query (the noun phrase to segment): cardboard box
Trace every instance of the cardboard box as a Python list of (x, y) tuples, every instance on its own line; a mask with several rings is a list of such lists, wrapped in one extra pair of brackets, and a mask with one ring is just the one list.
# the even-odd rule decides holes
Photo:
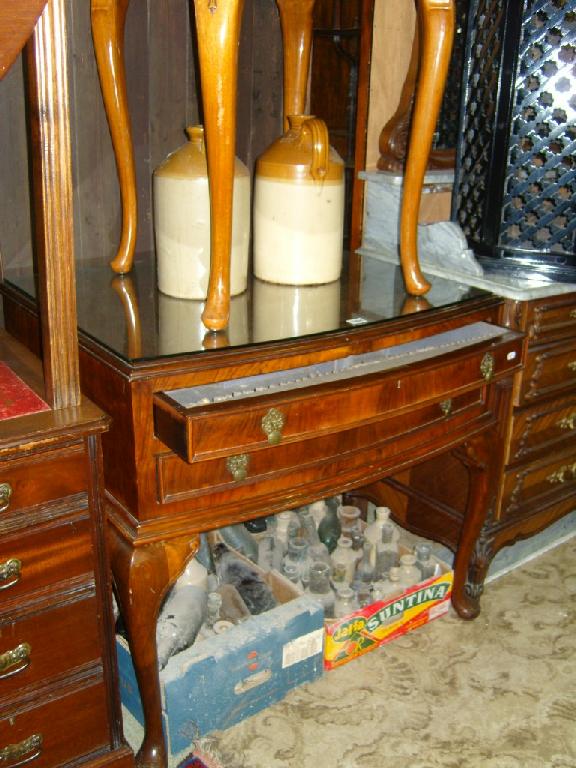
[(444, 614), (449, 610), (453, 581), (453, 572), (446, 564), (440, 563), (440, 575), (424, 581), (398, 594), (360, 609), (343, 618), (326, 622), (326, 632), (324, 658), (325, 662), (325, 669), (330, 670), (342, 665)]
[[(283, 698), (290, 689), (320, 677), (323, 672), (323, 651), (324, 619), (322, 605), (310, 596), (303, 595), (278, 573), (271, 571), (265, 577), (281, 605), (263, 614), (251, 617), (222, 634), (200, 642), (172, 657), (160, 674), (164, 728), (170, 755), (176, 755), (191, 747), (196, 737), (227, 728)], [(143, 714), (132, 662), (126, 641), (118, 636), (117, 647), (121, 701), (139, 723), (143, 724)]]

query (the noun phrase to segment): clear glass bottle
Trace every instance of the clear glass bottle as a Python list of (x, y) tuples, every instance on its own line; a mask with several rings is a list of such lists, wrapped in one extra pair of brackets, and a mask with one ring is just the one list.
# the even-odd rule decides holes
[(394, 540), (394, 525), (387, 523), (381, 528), (381, 541), (376, 545), (375, 566), (375, 575), (377, 579), (383, 579), (387, 578), (390, 568), (399, 566), (399, 552), (397, 543)]
[(334, 618), (342, 618), (359, 609), (359, 605), (355, 591), (351, 587), (344, 585), (337, 588), (335, 601)]
[(436, 564), (433, 560), (431, 554), (432, 549), (430, 545), (425, 543), (420, 543), (415, 546), (416, 565), (420, 571), (422, 581), (432, 578), (436, 573)]
[(421, 574), (419, 569), (416, 565), (416, 556), (413, 554), (405, 554), (400, 556), (400, 564), (399, 568), (400, 572), (400, 582), (403, 588), (407, 588), (412, 586), (421, 580)]
[(333, 553), (336, 548), (341, 532), (341, 525), (337, 513), (337, 508), (335, 504), (327, 500), (325, 509), (325, 513), (318, 527), (318, 533), (320, 541), (326, 545), (329, 553)]
[(340, 536), (337, 546), (332, 555), (332, 578), (335, 583), (351, 584), (354, 579), (356, 559), (355, 555), (352, 549), (352, 540), (344, 536)]
[(340, 505), (338, 509), (338, 515), (341, 525), (342, 534), (352, 538), (353, 533), (358, 532), (362, 532), (360, 523), (361, 511), (358, 507), (350, 505)]
[(309, 547), (309, 555), (311, 563), (320, 562), (326, 563), (331, 574), (332, 564), (331, 557), (325, 544), (321, 542), (317, 544)]
[(300, 580), (303, 586), (307, 586), (309, 579), (310, 562), (308, 553), (309, 545), (306, 539), (297, 535), (296, 537), (289, 539), (286, 554), (284, 560), (284, 564), (292, 564), (296, 566)]
[(298, 566), (291, 562), (284, 561), (282, 565), (281, 573), (293, 584), (299, 588), (299, 589), (303, 589)]
[(363, 553), (361, 558), (358, 562), (356, 568), (356, 577), (359, 581), (370, 584), (374, 580), (375, 568), (372, 562), (372, 553), (373, 545), (368, 541), (364, 541), (363, 548)]
[(313, 546), (321, 543), (313, 516), (309, 509), (305, 507), (301, 509), (298, 513), (300, 520), (302, 534), (307, 540), (310, 546)]
[(365, 538), (373, 544), (373, 564), (376, 565), (376, 548), (382, 541), (382, 531), (384, 526), (388, 526), (391, 531), (391, 536), (390, 541), (397, 543), (399, 538), (399, 532), (396, 526), (390, 519), (391, 510), (387, 507), (383, 506), (375, 507), (375, 518), (373, 522), (367, 526), (364, 532)]
[(326, 618), (333, 618), (335, 609), (335, 594), (330, 583), (330, 570), (328, 564), (321, 562), (314, 562), (310, 567), (308, 592), (322, 602), (324, 609), (324, 614)]

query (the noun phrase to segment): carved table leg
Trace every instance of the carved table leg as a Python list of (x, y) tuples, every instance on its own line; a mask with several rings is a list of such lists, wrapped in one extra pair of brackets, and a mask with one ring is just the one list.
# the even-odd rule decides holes
[[(467, 506), (454, 561), (454, 580), (452, 602), (460, 618), (473, 619), (480, 613), (479, 599), (482, 593), (482, 584), (487, 569), (478, 568), (474, 569), (477, 559), (478, 545), (489, 508), (494, 499), (495, 491), (494, 455), (493, 444), (497, 436), (495, 432), (489, 431), (467, 440), (458, 456), (468, 467), (470, 478)], [(483, 580), (472, 584), (468, 583), (470, 575)]]
[(417, 238), (418, 214), (424, 177), (446, 80), (454, 32), (454, 0), (419, 0), (422, 48), (420, 67), (404, 181), (400, 228), (400, 259), (407, 292), (412, 295), (422, 295), (431, 288), (421, 271), (418, 260)]
[(283, 40), (284, 93), (283, 97), (284, 129), (288, 129), (287, 115), (305, 114), (306, 96), (310, 59), (313, 21), (313, 11), (316, 0), (277, 0), (280, 16)]
[(111, 525), (108, 530), (110, 559), (120, 609), (127, 628), (133, 665), (138, 683), (144, 715), (144, 739), (136, 759), (139, 768), (166, 768), (167, 756), (162, 723), (160, 686), (156, 645), (156, 624), (161, 603), (168, 590), (183, 570), (187, 561), (196, 551), (199, 540), (197, 536), (182, 538), (143, 545), (135, 548)]
[(130, 0), (92, 0), (91, 5), (92, 32), (96, 59), (105, 109), (110, 129), (118, 173), (122, 206), (122, 229), (121, 240), (116, 256), (109, 264), (116, 273), (128, 273), (132, 266), (136, 241), (137, 217), (136, 184), (132, 141), (129, 122), (123, 49), (124, 28), (127, 10)]
[(243, 0), (194, 0), (198, 42), (198, 50), (201, 80), (210, 195), (211, 233), (210, 273), (207, 299), (202, 318), (205, 326), (212, 331), (224, 330), (228, 322), (230, 299), (230, 269), (233, 185), (235, 153), (237, 73), (238, 44), (243, 5)]

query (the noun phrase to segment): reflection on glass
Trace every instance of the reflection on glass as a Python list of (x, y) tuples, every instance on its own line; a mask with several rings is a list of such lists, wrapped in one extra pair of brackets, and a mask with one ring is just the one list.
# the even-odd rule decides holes
[(250, 341), (248, 321), (248, 296), (246, 292), (238, 296), (232, 297), (230, 304), (230, 320), (226, 339), (216, 334), (208, 334), (201, 318), (205, 302), (171, 297), (158, 292), (159, 307), (158, 354), (163, 355), (177, 354), (209, 348), (221, 347), (220, 341), (225, 341), (231, 346), (246, 344)]
[(253, 284), (253, 342), (259, 342), (324, 332), (338, 328), (340, 321), (340, 280), (325, 285), (305, 286), (293, 286), (273, 284), (254, 279)]
[(128, 356), (132, 359), (139, 358), (142, 354), (142, 339), (140, 315), (137, 295), (133, 280), (129, 274), (124, 275), (118, 275), (113, 278), (111, 282), (111, 286), (120, 299), (123, 309), (126, 326)]

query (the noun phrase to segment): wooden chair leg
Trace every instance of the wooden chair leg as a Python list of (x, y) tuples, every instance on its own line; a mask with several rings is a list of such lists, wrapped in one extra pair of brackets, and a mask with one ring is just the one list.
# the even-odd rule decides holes
[(211, 207), (211, 239), (210, 272), (207, 300), (202, 317), (203, 323), (210, 331), (221, 331), (227, 326), (230, 306), (230, 271), (233, 187), (235, 152), (237, 74), (238, 44), (243, 5), (243, 0), (194, 0), (198, 42), (198, 51), (200, 68)]
[(126, 91), (126, 82), (123, 49), (124, 30), (126, 15), (130, 0), (91, 0), (91, 20), (95, 54), (105, 109), (109, 125), (116, 162), (119, 181), (122, 206), (122, 229), (120, 245), (116, 254), (110, 265), (115, 272), (122, 274), (131, 271), (136, 243), (137, 221), (137, 208), (135, 170)]
[(418, 215), (424, 177), (446, 80), (454, 33), (455, 13), (454, 0), (419, 0), (419, 15), (422, 45), (420, 67), (404, 181), (400, 228), (400, 258), (406, 290), (410, 295), (418, 296), (424, 294), (430, 289), (430, 285), (420, 270), (417, 241)]

